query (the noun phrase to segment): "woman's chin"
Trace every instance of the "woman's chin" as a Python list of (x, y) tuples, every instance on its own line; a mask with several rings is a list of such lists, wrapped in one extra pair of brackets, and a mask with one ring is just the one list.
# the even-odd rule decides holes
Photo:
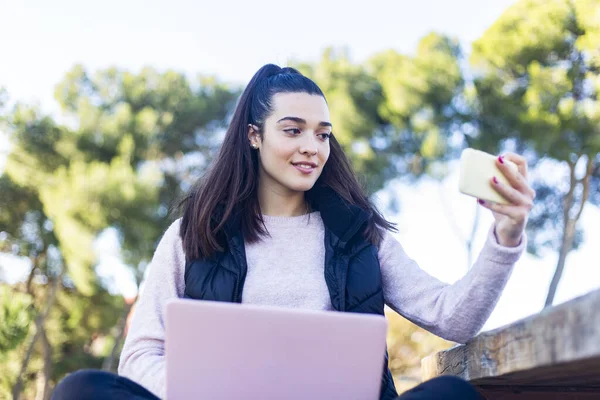
[(309, 191), (314, 185), (315, 184), (314, 180), (309, 182), (295, 182), (291, 184), (287, 185), (288, 189), (292, 191), (303, 192)]

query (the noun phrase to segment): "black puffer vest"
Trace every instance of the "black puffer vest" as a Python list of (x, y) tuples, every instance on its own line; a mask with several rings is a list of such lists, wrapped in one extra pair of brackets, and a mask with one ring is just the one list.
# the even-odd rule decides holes
[[(333, 307), (337, 311), (384, 315), (384, 301), (380, 268), (377, 255), (377, 248), (365, 240), (362, 233), (369, 216), (362, 208), (348, 204), (330, 188), (320, 187), (312, 189), (311, 194), (313, 210), (319, 211), (325, 227), (324, 245), (325, 249), (324, 275)], [(226, 246), (224, 250), (207, 259), (191, 260), (185, 264), (185, 298), (231, 302), (241, 302), (243, 288), (247, 270), (244, 242), (241, 232), (239, 218), (233, 217), (227, 223), (225, 229)], [(383, 366), (382, 385), (380, 399), (385, 400), (396, 399), (397, 393), (387, 363), (387, 352)]]

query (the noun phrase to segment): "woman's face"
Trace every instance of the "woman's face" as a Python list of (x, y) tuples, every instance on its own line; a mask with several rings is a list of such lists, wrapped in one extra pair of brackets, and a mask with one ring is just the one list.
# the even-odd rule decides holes
[(286, 194), (290, 192), (305, 192), (312, 188), (319, 177), (330, 154), (329, 136), (331, 132), (331, 126), (328, 106), (322, 96), (303, 93), (278, 93), (272, 98), (273, 113), (265, 120), (262, 139), (252, 127), (248, 136), (251, 144), (258, 146), (260, 184), (264, 189), (277, 191), (282, 194)]

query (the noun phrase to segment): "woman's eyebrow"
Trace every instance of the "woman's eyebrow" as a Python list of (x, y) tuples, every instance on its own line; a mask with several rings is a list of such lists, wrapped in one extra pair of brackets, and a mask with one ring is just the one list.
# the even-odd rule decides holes
[[(277, 123), (280, 123), (287, 120), (288, 121), (292, 121), (301, 124), (306, 124), (306, 120), (300, 117), (286, 116), (277, 121)], [(319, 126), (323, 126), (332, 127), (332, 124), (329, 122), (323, 121), (319, 123)]]

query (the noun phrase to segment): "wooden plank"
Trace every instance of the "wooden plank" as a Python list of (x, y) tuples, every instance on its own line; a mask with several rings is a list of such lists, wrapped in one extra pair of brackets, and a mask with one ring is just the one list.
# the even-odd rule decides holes
[(599, 395), (596, 389), (567, 387), (537, 387), (521, 386), (495, 386), (479, 386), (478, 388), (481, 394), (488, 400), (587, 400), (598, 399)]
[[(543, 387), (584, 387), (588, 390), (595, 390), (600, 394), (600, 289), (557, 306), (546, 309), (535, 315), (489, 332), (482, 333), (467, 343), (432, 355), (422, 360), (422, 372), (424, 380), (440, 375), (453, 375), (461, 377), (483, 387), (500, 386), (505, 388), (512, 385), (522, 387), (538, 386)], [(583, 397), (582, 393), (574, 393)]]

